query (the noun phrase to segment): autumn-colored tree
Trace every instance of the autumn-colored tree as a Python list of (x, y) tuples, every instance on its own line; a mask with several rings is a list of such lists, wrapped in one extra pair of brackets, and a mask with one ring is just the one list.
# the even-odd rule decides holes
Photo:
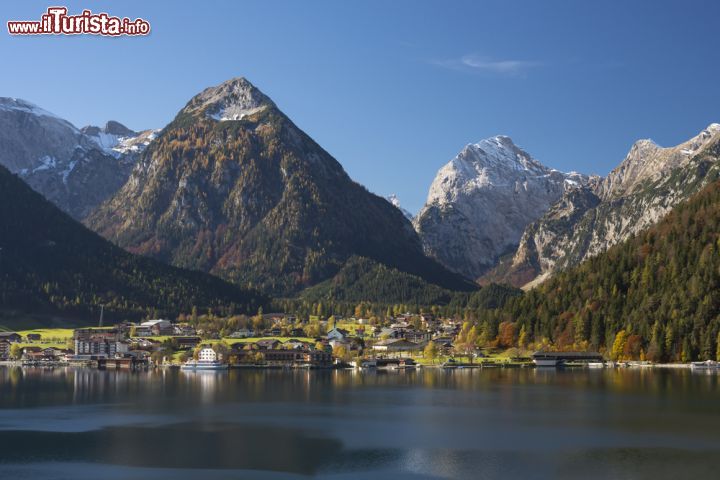
[(438, 354), (438, 349), (436, 344), (432, 341), (430, 341), (426, 346), (423, 352), (423, 357), (431, 361), (431, 363), (434, 363), (434, 361)]
[(623, 355), (626, 341), (626, 334), (625, 330), (619, 330), (615, 336), (611, 352), (611, 358), (616, 361), (621, 360)]
[(498, 331), (498, 346), (506, 348), (509, 348), (515, 345), (516, 337), (516, 323), (505, 321), (499, 324)]
[(229, 355), (230, 349), (229, 345), (225, 342), (221, 341), (222, 342), (217, 342), (212, 345), (213, 349), (218, 356), (218, 359), (225, 361), (227, 360)]
[(333, 356), (343, 361), (348, 361), (351, 357), (351, 352), (346, 346), (342, 345), (338, 345), (333, 348)]
[(624, 358), (631, 359), (639, 359), (642, 348), (643, 338), (639, 335), (634, 334), (628, 336), (626, 340), (623, 348), (623, 352)]
[(22, 354), (22, 350), (21, 346), (17, 343), (13, 343), (10, 348), (10, 350), (9, 354), (11, 358), (16, 360), (20, 358)]
[(518, 346), (523, 349), (527, 348), (527, 336), (528, 338), (527, 332), (524, 325), (523, 325), (520, 330), (519, 334), (518, 335)]

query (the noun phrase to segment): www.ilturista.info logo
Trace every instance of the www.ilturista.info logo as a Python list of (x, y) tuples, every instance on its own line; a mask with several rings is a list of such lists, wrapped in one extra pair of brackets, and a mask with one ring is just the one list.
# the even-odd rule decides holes
[(15, 35), (70, 35), (85, 34), (109, 36), (119, 36), (126, 35), (130, 36), (143, 35), (148, 35), (150, 31), (150, 25), (146, 20), (139, 18), (132, 20), (126, 17), (122, 18), (111, 16), (106, 13), (93, 13), (89, 10), (84, 10), (80, 15), (67, 15), (67, 7), (49, 7), (46, 13), (42, 15), (40, 21), (7, 21), (8, 34)]

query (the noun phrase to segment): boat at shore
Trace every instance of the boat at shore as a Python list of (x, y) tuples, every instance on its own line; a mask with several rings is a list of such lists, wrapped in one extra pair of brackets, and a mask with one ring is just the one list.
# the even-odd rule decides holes
[(216, 361), (200, 360), (189, 360), (183, 364), (180, 369), (184, 371), (216, 371), (225, 370), (229, 369), (229, 365), (227, 364)]
[(216, 353), (211, 347), (205, 347), (200, 350), (197, 360), (193, 359), (188, 360), (181, 366), (181, 370), (188, 371), (220, 371), (229, 369), (229, 364), (220, 362)]

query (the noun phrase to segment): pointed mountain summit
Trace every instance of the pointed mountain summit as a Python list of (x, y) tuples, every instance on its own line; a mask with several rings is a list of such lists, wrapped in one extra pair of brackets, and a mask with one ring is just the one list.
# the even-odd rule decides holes
[(205, 90), (193, 97), (142, 155), (127, 184), (89, 218), (88, 225), (109, 239), (133, 252), (149, 255), (175, 265), (211, 272), (229, 280), (277, 294), (289, 294), (332, 277), (351, 256), (365, 257), (448, 288), (464, 289), (473, 288), (466, 280), (450, 272), (424, 255), (418, 236), (398, 209), (351, 180), (338, 162), (289, 120), (271, 100), (244, 78), (236, 78)]
[(576, 187), (586, 182), (588, 177), (575, 173), (566, 174), (544, 166), (519, 147), (508, 136), (495, 136), (467, 146), (454, 158), (439, 170), (430, 188), (426, 204), (414, 220), (414, 225), (422, 240), (426, 252), (451, 270), (475, 279), (497, 263), (502, 255), (514, 251), (526, 226), (541, 217), (548, 208), (561, 197), (566, 189)]
[(203, 114), (215, 120), (221, 121), (234, 120), (240, 120), (246, 116), (259, 112), (269, 107), (276, 108), (274, 103), (258, 89), (242, 76), (228, 80), (217, 86), (208, 88), (193, 98), (181, 112), (188, 114)]

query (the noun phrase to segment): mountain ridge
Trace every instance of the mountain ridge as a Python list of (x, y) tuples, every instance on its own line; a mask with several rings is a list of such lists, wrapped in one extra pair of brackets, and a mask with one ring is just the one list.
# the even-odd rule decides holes
[[(110, 121), (104, 129), (97, 127), (76, 128), (72, 123), (30, 102), (17, 98), (0, 97), (0, 164), (22, 177), (29, 185), (76, 219), (83, 219), (96, 207), (124, 184), (130, 174), (137, 156), (152, 140), (152, 131), (133, 132), (117, 122)], [(109, 127), (115, 134), (106, 132)]]
[(596, 180), (574, 192), (568, 192), (539, 219), (528, 226), (513, 257), (491, 271), (482, 280), (486, 282), (507, 282), (515, 286), (530, 288), (542, 282), (558, 271), (575, 265), (602, 252), (659, 221), (677, 205), (716, 179), (720, 170), (720, 125), (712, 124), (696, 136), (674, 147), (660, 147), (648, 140), (641, 140), (634, 143), (625, 159), (605, 178)]

